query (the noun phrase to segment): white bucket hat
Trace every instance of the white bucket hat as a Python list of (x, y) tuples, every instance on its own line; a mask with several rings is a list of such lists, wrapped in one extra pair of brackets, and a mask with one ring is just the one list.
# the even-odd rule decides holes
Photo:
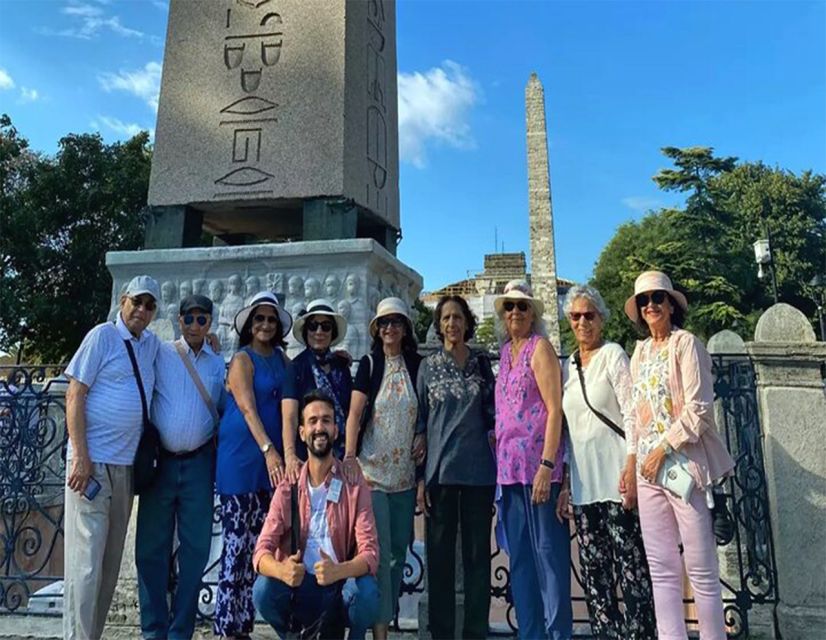
[(234, 327), (236, 332), (240, 335), (243, 328), (253, 310), (259, 306), (268, 306), (272, 307), (276, 310), (282, 330), (282, 336), (287, 336), (293, 324), (292, 317), (286, 310), (281, 307), (275, 294), (269, 291), (262, 291), (249, 298), (247, 305), (236, 314), (234, 320)]
[(645, 271), (638, 276), (635, 281), (634, 292), (626, 301), (624, 305), (625, 314), (636, 324), (639, 320), (639, 315), (636, 300), (636, 296), (641, 293), (660, 290), (666, 291), (677, 303), (686, 312), (688, 304), (685, 295), (675, 290), (669, 277), (661, 271)]
[(292, 330), (292, 334), (298, 342), (306, 345), (303, 336), (304, 325), (308, 318), (315, 315), (323, 315), (332, 318), (335, 322), (337, 330), (337, 336), (332, 341), (330, 346), (334, 346), (343, 340), (347, 331), (347, 321), (342, 315), (333, 310), (333, 305), (327, 300), (322, 298), (313, 300), (308, 304), (306, 309), (302, 311), (296, 319)]
[(413, 332), (413, 324), (409, 314), (408, 306), (404, 301), (396, 297), (389, 297), (380, 301), (377, 307), (376, 314), (369, 324), (369, 332), (371, 337), (375, 338), (378, 330), (377, 323), (378, 319), (385, 316), (396, 315), (402, 316), (407, 320), (408, 326), (408, 331), (415, 340), (415, 335)]
[(495, 299), (494, 306), (497, 315), (502, 316), (504, 302), (509, 301), (527, 301), (532, 305), (536, 316), (540, 319), (544, 312), (544, 303), (540, 300), (534, 297), (531, 288), (525, 280), (520, 279), (516, 279), (508, 282), (505, 286), (503, 294)]

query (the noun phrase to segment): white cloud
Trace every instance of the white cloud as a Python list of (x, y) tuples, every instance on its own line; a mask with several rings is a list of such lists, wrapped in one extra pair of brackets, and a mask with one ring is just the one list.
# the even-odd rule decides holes
[(41, 97), (38, 91), (35, 89), (23, 86), (21, 86), (20, 93), (20, 102), (23, 103), (33, 102), (37, 100)]
[(0, 67), (0, 90), (6, 90), (15, 88), (15, 83), (12, 78), (6, 70)]
[(631, 209), (640, 213), (644, 213), (650, 210), (659, 208), (663, 206), (662, 202), (656, 198), (641, 196), (629, 196), (621, 199), (622, 204)]
[[(109, 15), (99, 6), (70, 0), (69, 4), (61, 8), (61, 13), (69, 17), (73, 25), (65, 29), (55, 30), (44, 28), (37, 30), (44, 35), (54, 35), (87, 40), (91, 40), (104, 31), (108, 31), (123, 37), (145, 38), (146, 34), (138, 30), (127, 27), (121, 21), (120, 17), (116, 15)], [(105, 5), (105, 2), (98, 2), (99, 5)], [(153, 42), (157, 38), (149, 37)]]
[(448, 59), (440, 66), (424, 72), (398, 73), (399, 129), (400, 158), (418, 167), (424, 167), (426, 163), (426, 147), (432, 142), (458, 148), (472, 148), (475, 144), (468, 121), (471, 108), (478, 102), (481, 96), (477, 83), (471, 78), (464, 67)]
[(133, 71), (121, 71), (117, 74), (111, 73), (104, 73), (98, 76), (98, 80), (102, 88), (107, 92), (116, 91), (124, 91), (138, 97), (148, 104), (156, 112), (158, 108), (158, 104), (162, 67), (160, 63), (154, 62), (148, 62), (144, 68)]
[[(90, 123), (92, 128), (96, 130), (101, 130), (105, 128), (113, 132), (122, 137), (130, 138), (147, 129), (135, 123), (125, 123), (119, 119), (114, 117), (99, 115), (98, 118)], [(150, 136), (153, 136), (153, 131), (150, 129)]]

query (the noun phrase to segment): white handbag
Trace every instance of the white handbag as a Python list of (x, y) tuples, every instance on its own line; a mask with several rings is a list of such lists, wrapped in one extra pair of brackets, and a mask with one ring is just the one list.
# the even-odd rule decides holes
[(695, 486), (695, 481), (688, 469), (688, 458), (684, 455), (678, 452), (674, 452), (666, 456), (665, 460), (657, 476), (656, 483), (681, 498), (684, 502), (688, 503)]

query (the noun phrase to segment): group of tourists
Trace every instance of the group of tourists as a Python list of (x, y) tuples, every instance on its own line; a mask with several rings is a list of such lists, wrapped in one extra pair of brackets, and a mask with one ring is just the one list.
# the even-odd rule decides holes
[[(293, 631), (324, 638), (364, 638), (369, 628), (375, 640), (383, 640), (395, 615), (416, 508), (425, 514), (429, 629), (433, 638), (487, 638), (490, 602), (491, 524), (495, 512), (497, 538), (509, 556), (510, 585), (520, 638), (570, 639), (573, 631), (569, 519), (574, 521), (591, 627), (595, 638), (684, 640), (683, 563), (692, 586), (701, 640), (722, 640), (726, 636), (715, 543), (732, 527), (719, 486), (735, 466), (714, 426), (711, 360), (700, 340), (682, 328), (688, 302), (663, 272), (642, 272), (623, 310), (642, 335), (630, 360), (620, 345), (604, 341), (603, 328), (610, 313), (598, 291), (588, 286), (572, 286), (563, 305), (578, 347), (562, 365), (541, 321), (545, 309), (524, 280), (510, 281), (494, 303), (500, 355), (496, 374), (486, 350), (471, 345), (477, 321), (464, 298), (447, 294), (436, 304), (432, 321), (441, 346), (424, 358), (419, 355), (408, 305), (398, 297), (381, 300), (368, 327), (373, 343), (351, 377), (352, 355), (334, 349), (347, 333), (347, 320), (325, 299), (314, 300), (294, 319), (270, 291), (253, 295), (233, 319), (240, 345), (226, 372), (211, 335), (213, 302), (198, 294), (180, 301), (180, 340), (163, 344), (147, 329), (159, 301), (158, 284), (148, 276), (136, 276), (125, 289), (116, 321), (92, 328), (68, 366), (64, 637), (100, 639), (117, 579), (132, 503), (135, 456), (149, 429), (158, 429), (160, 452), (152, 480), (140, 493), (135, 551), (143, 638), (191, 638), (194, 630), (202, 574), (209, 557), (214, 493), (219, 497), (222, 544), (213, 631), (223, 638), (249, 638), (257, 613), (283, 638)], [(455, 568), (458, 535), (464, 581), (464, 616), (456, 621)], [(306, 348), (291, 361), (286, 357), (285, 340), (290, 333)], [(175, 561), (179, 571), (170, 600), (170, 565)]]

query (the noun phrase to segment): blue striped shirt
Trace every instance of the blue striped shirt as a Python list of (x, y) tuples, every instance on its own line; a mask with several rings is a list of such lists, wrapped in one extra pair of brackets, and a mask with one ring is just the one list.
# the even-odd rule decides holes
[[(160, 347), (155, 363), (155, 391), (151, 411), (152, 420), (159, 430), (163, 447), (169, 451), (180, 453), (192, 451), (204, 444), (213, 436), (215, 428), (212, 416), (175, 347), (175, 342), (163, 342)], [(183, 345), (216, 409), (220, 409), (223, 405), (224, 381), (226, 368), (223, 358), (215, 354), (206, 341), (197, 355), (182, 338), (177, 341)]]
[[(141, 376), (147, 401), (151, 403), (155, 377), (153, 365), (160, 343), (154, 334), (145, 329), (137, 339), (131, 334), (118, 313), (115, 324), (108, 322), (96, 326), (88, 333), (67, 367), (65, 374), (89, 387), (85, 405), (87, 447), (92, 462), (132, 466), (143, 426), (140, 395), (124, 340), (129, 340), (133, 347)], [(67, 457), (72, 458), (72, 447), (69, 441)]]

